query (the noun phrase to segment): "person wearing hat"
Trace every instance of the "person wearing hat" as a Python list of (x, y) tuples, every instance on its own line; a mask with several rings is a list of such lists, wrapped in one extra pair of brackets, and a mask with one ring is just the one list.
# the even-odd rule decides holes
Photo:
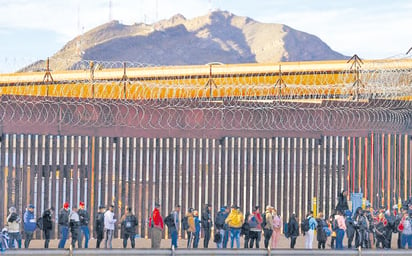
[(205, 204), (204, 210), (201, 217), (202, 219), (202, 226), (204, 233), (204, 248), (208, 248), (209, 241), (210, 239), (212, 224), (211, 210), (212, 208), (210, 204)]
[(215, 216), (215, 223), (214, 221), (215, 227), (215, 232), (214, 241), (216, 244), (217, 248), (226, 248), (225, 245), (225, 239), (227, 244), (228, 231), (225, 222), (226, 219), (229, 214), (229, 210), (227, 206), (223, 206), (220, 210)]
[(162, 232), (164, 228), (164, 224), (162, 216), (160, 214), (160, 205), (159, 203), (155, 203), (155, 207), (149, 220), (151, 232), (151, 248), (160, 248), (160, 245), (162, 237)]
[(66, 241), (68, 237), (69, 231), (69, 213), (70, 215), (69, 208), (69, 204), (70, 203), (66, 202), (63, 204), (63, 208), (59, 211), (58, 219), (59, 229), (60, 227), (61, 238), (58, 245), (58, 248), (64, 248), (65, 246)]
[(226, 218), (225, 223), (229, 225), (228, 226), (230, 231), (231, 245), (232, 249), (234, 245), (234, 241), (236, 241), (237, 248), (240, 248), (240, 232), (244, 221), (244, 217), (242, 213), (236, 205), (232, 205), (231, 211), (228, 217)]
[(116, 220), (114, 216), (114, 205), (110, 205), (109, 210), (105, 212), (104, 217), (104, 228), (106, 232), (105, 243), (105, 248), (112, 248), (112, 241), (114, 233)]
[(8, 224), (9, 244), (9, 248), (14, 248), (15, 243), (14, 243), (16, 239), (18, 246), (18, 248), (21, 248), (21, 243), (20, 224), (21, 220), (19, 216), (15, 207), (10, 207), (9, 209), (9, 213), (10, 213), (7, 219)]
[(94, 224), (95, 229), (96, 239), (96, 248), (100, 248), (101, 241), (103, 240), (104, 236), (104, 214), (106, 210), (106, 209), (104, 206), (100, 205), (99, 208), (95, 221), (95, 226)]
[(33, 234), (36, 228), (36, 220), (34, 214), (34, 208), (35, 208), (33, 204), (29, 204), (23, 216), (23, 220), (24, 224), (23, 227), (24, 231), (24, 235), (25, 239), (24, 246), (26, 249), (29, 248), (29, 245), (33, 237)]
[(85, 241), (84, 248), (88, 248), (88, 244), (90, 236), (90, 234), (89, 227), (88, 227), (90, 219), (88, 211), (85, 208), (85, 204), (84, 202), (80, 202), (79, 204), (79, 208), (78, 213), (80, 220), (80, 232), (78, 244), (80, 249), (82, 246), (83, 235), (85, 237)]

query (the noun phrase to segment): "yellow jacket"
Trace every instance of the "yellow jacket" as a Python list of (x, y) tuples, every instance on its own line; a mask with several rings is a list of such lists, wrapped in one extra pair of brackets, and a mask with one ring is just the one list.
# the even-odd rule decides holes
[(196, 230), (194, 218), (193, 213), (187, 213), (186, 216), (188, 217), (188, 221), (189, 227), (187, 230), (189, 232), (195, 232)]
[(244, 221), (244, 217), (242, 213), (238, 210), (236, 209), (232, 209), (230, 213), (227, 218), (226, 217), (225, 223), (227, 223), (229, 227), (234, 228), (241, 228)]

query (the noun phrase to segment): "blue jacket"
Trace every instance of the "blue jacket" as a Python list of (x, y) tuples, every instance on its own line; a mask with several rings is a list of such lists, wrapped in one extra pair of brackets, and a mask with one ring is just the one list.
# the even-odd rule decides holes
[(318, 224), (315, 218), (313, 217), (309, 217), (309, 227), (311, 230), (315, 230)]
[(34, 213), (33, 213), (28, 210), (27, 209), (23, 216), (24, 226), (24, 231), (28, 231), (31, 232), (35, 231), (36, 227), (36, 221), (34, 217)]
[(196, 217), (195, 215), (194, 219), (195, 223), (196, 233), (200, 233), (201, 228), (200, 221), (197, 215)]

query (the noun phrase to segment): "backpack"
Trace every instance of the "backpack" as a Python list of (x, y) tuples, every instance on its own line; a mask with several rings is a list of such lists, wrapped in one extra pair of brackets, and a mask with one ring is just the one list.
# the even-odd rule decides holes
[(289, 228), (289, 223), (284, 223), (284, 228), (283, 226), (284, 230), (284, 234), (286, 238), (289, 238), (290, 234), (289, 235), (289, 230), (288, 226)]
[(323, 228), (325, 232), (328, 237), (331, 236), (332, 232), (328, 227), (325, 227)]
[(250, 227), (248, 222), (244, 222), (241, 227), (241, 230), (240, 235), (248, 235), (250, 230)]
[(168, 227), (169, 228), (173, 227), (175, 225), (174, 220), (174, 218), (173, 213), (170, 213), (165, 219), (164, 221), (165, 223)]
[(221, 236), (220, 232), (216, 232), (214, 235), (214, 242), (216, 243), (220, 243), (222, 240), (222, 234)]
[(188, 216), (184, 216), (182, 219), (182, 228), (183, 230), (187, 230), (189, 229)]
[(302, 233), (308, 232), (310, 228), (309, 222), (309, 218), (306, 218), (302, 221), (301, 226)]
[(124, 222), (124, 226), (126, 230), (132, 230), (134, 227), (134, 223), (135, 221), (132, 215), (128, 216), (127, 215)]
[(40, 229), (41, 231), (43, 228), (43, 217), (39, 217), (36, 222), (36, 227)]
[(251, 228), (255, 228), (259, 225), (258, 224), (257, 220), (255, 216), (251, 216), (253, 217), (249, 220), (249, 227)]
[(261, 226), (264, 230), (266, 225), (267, 224), (266, 219), (266, 213), (264, 214), (262, 214), (262, 221)]
[(216, 218), (215, 223), (216, 227), (220, 229), (224, 227), (225, 223), (225, 217), (223, 212), (218, 212)]

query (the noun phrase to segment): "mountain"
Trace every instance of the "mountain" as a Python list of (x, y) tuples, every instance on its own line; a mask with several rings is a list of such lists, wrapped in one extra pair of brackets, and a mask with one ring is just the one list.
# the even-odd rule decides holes
[[(123, 25), (117, 21), (113, 21), (95, 28), (73, 39), (54, 55), (50, 59), (52, 69), (67, 69), (71, 68), (82, 60), (114, 61), (127, 61), (157, 65), (184, 65), (203, 64), (211, 62), (234, 63), (263, 63), (285, 61), (299, 61), (347, 59), (348, 57), (334, 51), (325, 43), (316, 36), (297, 30), (282, 24), (261, 23), (247, 17), (240, 17), (226, 11), (213, 11), (207, 15), (189, 19), (179, 14), (174, 16), (167, 20), (162, 20), (153, 24), (138, 23), (131, 25)], [(45, 66), (44, 61), (30, 65), (26, 70), (41, 69)]]

